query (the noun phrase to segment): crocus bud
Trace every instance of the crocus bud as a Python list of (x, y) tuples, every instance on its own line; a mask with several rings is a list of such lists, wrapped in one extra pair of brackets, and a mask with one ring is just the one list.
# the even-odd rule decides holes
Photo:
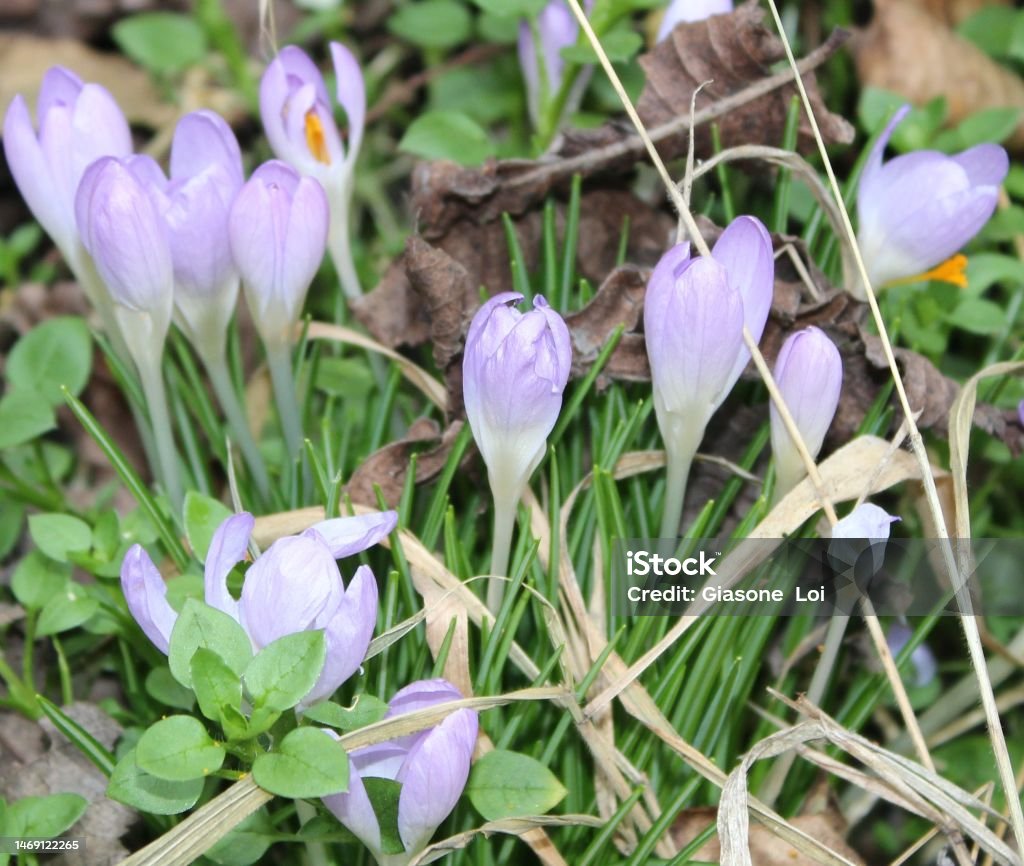
[[(576, 19), (566, 4), (560, 0), (549, 0), (534, 20), (521, 20), (518, 39), (518, 52), (520, 65), (527, 92), (528, 109), (534, 124), (538, 124), (543, 107), (561, 87), (564, 62), (561, 56), (561, 50), (576, 43), (579, 29)], [(577, 103), (581, 94), (573, 94)], [(535, 40), (534, 28), (540, 41)]]
[(122, 112), (109, 92), (99, 84), (84, 84), (74, 73), (57, 65), (48, 70), (43, 78), (37, 105), (38, 134), (23, 96), (17, 95), (6, 111), (3, 130), (3, 142), (8, 165), (21, 193), (33, 214), (54, 241), (72, 269), (77, 273), (82, 266), (75, 207), (76, 191), (87, 167), (102, 156), (128, 157), (132, 148), (130, 130)]
[(534, 309), (524, 314), (510, 306), (522, 300), (522, 295), (510, 292), (491, 297), (475, 314), (467, 336), (463, 361), (463, 379), (465, 408), (477, 445), (486, 463), (494, 500), (517, 502), (530, 475), (543, 457), (547, 437), (557, 420), (571, 365), (571, 340), (566, 324), (541, 296), (534, 297)]
[(122, 332), (137, 363), (143, 358), (160, 357), (170, 320), (173, 298), (174, 275), (167, 229), (145, 185), (136, 174), (145, 170), (136, 161), (104, 157), (93, 163), (83, 175), (75, 200), (75, 213), (81, 238), (113, 300)]
[(772, 300), (774, 269), (771, 239), (763, 225), (754, 217), (740, 216), (722, 232), (709, 257), (691, 257), (688, 243), (677, 245), (664, 254), (648, 281), (644, 305), (645, 339), (650, 362), (656, 414), (668, 456), (670, 506), (665, 508), (661, 533), (667, 536), (676, 532), (689, 465), (712, 415), (726, 398), (751, 357), (742, 337), (745, 325), (756, 342), (763, 332)]
[[(227, 577), (234, 566), (244, 558), (255, 521), (248, 512), (227, 518), (216, 531), (207, 553), (204, 570), (204, 595), (206, 603), (228, 614), (244, 627), (256, 651), (284, 635), (315, 629), (324, 629), (327, 650), (325, 665), (316, 684), (299, 705), (304, 707), (329, 696), (356, 671), (365, 656), (375, 627), (378, 595), (375, 578), (368, 566), (359, 567), (346, 588), (335, 560), (360, 553), (382, 540), (397, 524), (397, 513), (390, 511), (350, 518), (339, 518), (321, 522), (300, 535), (278, 539), (252, 564), (245, 576), (240, 600), (234, 600), (227, 587)], [(127, 553), (121, 572), (122, 587), (131, 613), (155, 645), (166, 653), (176, 616), (165, 600), (166, 587), (145, 551), (136, 544)]]
[[(777, 359), (773, 375), (782, 397), (812, 458), (816, 458), (838, 406), (843, 374), (841, 357), (833, 342), (819, 328), (809, 327), (792, 335), (784, 342)], [(803, 479), (807, 471), (773, 401), (770, 406), (772, 447), (776, 462), (777, 494), (784, 495)]]
[[(935, 678), (938, 667), (937, 662), (933, 653), (926, 643), (921, 643), (911, 652), (910, 661), (915, 673), (914, 682), (915, 687), (922, 687), (931, 683)], [(913, 630), (904, 623), (892, 623), (886, 635), (886, 641), (891, 654), (895, 657), (900, 653), (910, 640), (913, 635)]]
[(660, 24), (656, 40), (660, 42), (668, 36), (678, 23), (700, 21), (711, 16), (730, 13), (733, 9), (732, 0), (672, 0), (665, 11)]
[[(911, 108), (905, 105), (892, 119), (875, 144), (861, 177), (858, 191), (859, 243), (872, 287), (879, 288), (891, 282), (934, 278), (966, 286), (963, 255), (949, 259), (983, 227), (996, 208), (999, 188), (1009, 169), (1007, 152), (996, 144), (981, 144), (952, 156), (935, 151), (923, 150), (898, 156), (883, 165), (883, 153), (894, 130)], [(858, 284), (853, 292), (863, 299), (866, 289)]]
[[(323, 798), (323, 802), (339, 821), (369, 848), (380, 866), (406, 864), (427, 845), (436, 829), (453, 810), (466, 785), (478, 732), (478, 713), (469, 709), (460, 709), (453, 712), (435, 727), (393, 740), (356, 749), (349, 753), (349, 786), (347, 792)], [(385, 853), (380, 825), (367, 792), (364, 779), (378, 778), (401, 782), (396, 825), (405, 852), (397, 854)], [(461, 692), (443, 678), (415, 682), (399, 691), (389, 703), (387, 719), (462, 698)]]
[(172, 143), (169, 181), (164, 190), (163, 216), (167, 224), (174, 267), (175, 287), (174, 302), (176, 322), (194, 346), (205, 356), (218, 357), (223, 354), (227, 328), (237, 299), (239, 279), (231, 253), (228, 224), (231, 207), (244, 181), (240, 149), (233, 132), (226, 122), (214, 112), (204, 110), (185, 115), (178, 123)]
[(257, 328), (265, 344), (276, 346), (289, 345), (309, 287), (323, 258), (327, 236), (328, 204), (322, 187), (315, 179), (300, 176), (291, 166), (279, 161), (269, 161), (258, 168), (236, 197), (230, 216), (229, 231), (231, 250), (242, 279), (248, 304)]
[(330, 209), (330, 232), (329, 249), (347, 296), (354, 297), (361, 293), (352, 262), (348, 231), (349, 211), (354, 183), (354, 172), (365, 124), (366, 104), (365, 83), (357, 60), (347, 48), (333, 41), (330, 48), (336, 79), (336, 99), (346, 113), (348, 124), (348, 144), (346, 148), (334, 119), (331, 100), (321, 73), (306, 53), (296, 46), (286, 46), (265, 70), (260, 87), (260, 110), (265, 132), (275, 155), (302, 173), (317, 179), (327, 192)]
[(856, 580), (860, 586), (867, 585), (883, 566), (885, 547), (890, 535), (891, 524), (901, 519), (888, 514), (881, 508), (871, 503), (863, 503), (833, 526), (827, 554), (830, 565), (834, 571)]

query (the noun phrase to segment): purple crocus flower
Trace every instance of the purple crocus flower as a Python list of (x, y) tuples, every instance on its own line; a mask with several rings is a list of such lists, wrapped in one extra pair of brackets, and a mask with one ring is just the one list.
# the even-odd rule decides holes
[[(478, 732), (478, 715), (471, 709), (458, 709), (435, 727), (393, 740), (349, 752), (349, 791), (322, 798), (323, 802), (345, 827), (369, 848), (380, 866), (396, 866), (407, 863), (427, 845), (436, 829), (453, 810), (466, 785)], [(405, 851), (400, 854), (384, 853), (380, 826), (364, 783), (369, 777), (401, 782), (397, 816), (398, 832)], [(415, 682), (399, 691), (390, 701), (386, 718), (390, 718), (463, 698), (458, 690), (443, 678)]]
[[(929, 684), (935, 679), (938, 668), (937, 662), (933, 653), (926, 643), (921, 643), (911, 652), (910, 661), (915, 671), (914, 685), (920, 688)], [(890, 652), (895, 658), (907, 644), (913, 635), (913, 630), (904, 623), (892, 623), (886, 635), (886, 639)]]
[(494, 497), (518, 501), (526, 481), (543, 456), (546, 440), (558, 417), (571, 365), (571, 340), (565, 321), (539, 295), (534, 298), (534, 309), (524, 314), (511, 306), (522, 300), (522, 295), (508, 291), (491, 298), (474, 315), (467, 337), (463, 361), (463, 379), (465, 408), (476, 442), (486, 464)]
[[(881, 508), (871, 503), (862, 503), (832, 527), (830, 543), (828, 549), (828, 558), (834, 571), (855, 577), (860, 582), (870, 583), (870, 578), (881, 570), (884, 563), (885, 546), (890, 536), (891, 524), (900, 520), (897, 516), (890, 515)], [(865, 573), (866, 567), (870, 567), (870, 574)]]
[[(996, 144), (981, 144), (952, 156), (925, 149), (902, 155), (883, 164), (883, 153), (896, 127), (906, 116), (911, 106), (905, 106), (897, 112), (877, 140), (861, 176), (858, 194), (859, 243), (871, 283), (876, 288), (897, 281), (937, 278), (966, 287), (965, 256), (950, 258), (982, 228), (996, 208), (999, 188), (1009, 169), (1008, 153)], [(856, 286), (855, 294), (864, 297), (864, 286)]]
[(328, 247), (347, 297), (358, 297), (361, 292), (351, 256), (348, 227), (350, 206), (354, 184), (354, 170), (364, 131), (366, 108), (365, 82), (357, 60), (345, 46), (333, 41), (329, 46), (336, 77), (336, 98), (348, 117), (348, 142), (346, 147), (333, 116), (331, 99), (321, 73), (306, 53), (296, 46), (286, 46), (266, 69), (260, 85), (260, 111), (266, 134), (275, 155), (302, 173), (315, 178), (324, 186), (330, 206), (330, 237)]
[(690, 463), (713, 413), (726, 398), (751, 357), (742, 337), (745, 325), (756, 342), (761, 337), (771, 305), (774, 280), (774, 261), (770, 236), (761, 222), (752, 216), (740, 216), (723, 231), (709, 257), (691, 257), (689, 243), (678, 244), (663, 255), (648, 281), (644, 307), (645, 340), (651, 368), (656, 414), (668, 456), (669, 488), (661, 532), (668, 537), (676, 533)]
[(257, 328), (264, 342), (271, 346), (289, 346), (309, 287), (323, 258), (328, 228), (328, 203), (320, 182), (308, 177), (301, 177), (295, 169), (283, 162), (272, 160), (260, 166), (237, 195), (229, 219), (230, 248), (242, 279), (248, 304)]
[(660, 42), (670, 35), (676, 25), (685, 22), (693, 22), (700, 21), (714, 15), (727, 14), (733, 11), (733, 5), (732, 0), (672, 0), (666, 9), (662, 18), (656, 41)]
[(99, 84), (84, 84), (71, 70), (55, 65), (44, 74), (37, 104), (38, 133), (24, 98), (17, 94), (7, 109), (3, 129), (3, 144), (8, 165), (21, 193), (33, 214), (54, 241), (72, 269), (77, 273), (83, 267), (75, 211), (76, 191), (87, 167), (102, 156), (126, 157), (131, 153), (132, 143), (127, 121), (110, 93)]
[[(303, 698), (302, 707), (328, 697), (357, 670), (365, 655), (375, 626), (378, 594), (374, 575), (366, 565), (358, 568), (346, 588), (335, 560), (359, 553), (380, 542), (397, 524), (397, 514), (393, 511), (322, 521), (299, 535), (278, 539), (248, 568), (239, 601), (228, 592), (227, 575), (245, 556), (254, 523), (252, 515), (242, 512), (226, 519), (216, 531), (207, 554), (204, 571), (205, 602), (229, 615), (244, 627), (256, 652), (283, 635), (314, 629), (324, 629), (327, 649), (326, 662), (315, 687)], [(150, 640), (166, 654), (176, 616), (166, 599), (166, 586), (149, 556), (141, 546), (135, 545), (128, 551), (121, 569), (121, 585), (131, 613)]]
[[(809, 327), (790, 336), (784, 343), (777, 358), (773, 376), (805, 444), (812, 458), (816, 457), (838, 406), (843, 376), (842, 359), (833, 342), (819, 328)], [(777, 495), (784, 495), (804, 478), (806, 469), (773, 401), (770, 407), (772, 449), (776, 460)]]

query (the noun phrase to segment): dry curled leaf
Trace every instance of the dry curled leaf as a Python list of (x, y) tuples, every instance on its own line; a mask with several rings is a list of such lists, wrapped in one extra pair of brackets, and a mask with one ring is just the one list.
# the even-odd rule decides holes
[[(770, 74), (771, 66), (785, 57), (783, 44), (773, 32), (763, 25), (765, 12), (755, 3), (745, 3), (727, 15), (715, 15), (700, 21), (681, 24), (639, 61), (648, 78), (636, 109), (647, 127), (658, 126), (680, 115), (690, 115), (693, 93), (707, 82), (696, 98), (697, 109), (721, 100)], [(745, 144), (779, 145), (783, 140), (785, 123), (795, 88), (790, 85), (765, 95), (722, 117), (718, 121), (723, 147)], [(827, 109), (811, 73), (803, 77), (818, 125), (826, 143), (850, 143), (855, 131), (846, 120)], [(816, 145), (810, 124), (802, 112), (796, 148), (803, 152), (815, 151)], [(682, 133), (670, 140), (663, 155), (673, 157), (686, 154), (688, 135)], [(697, 156), (708, 155), (712, 152), (709, 134), (702, 130), (696, 137)]]
[[(949, 122), (955, 124), (971, 114), (989, 108), (1024, 108), (1024, 81), (1012, 71), (993, 60), (973, 44), (908, 0), (889, 0), (876, 5), (876, 12), (869, 27), (857, 37), (853, 46), (857, 69), (862, 84), (894, 91), (915, 104), (922, 104), (938, 96), (945, 97), (949, 111)], [(1024, 149), (1024, 118), (1007, 144), (1015, 150)]]

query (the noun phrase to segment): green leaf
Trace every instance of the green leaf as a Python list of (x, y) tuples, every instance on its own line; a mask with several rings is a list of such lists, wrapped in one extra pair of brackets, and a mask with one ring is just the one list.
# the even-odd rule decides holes
[(82, 625), (98, 612), (99, 604), (95, 599), (89, 596), (86, 589), (79, 584), (69, 581), (58, 595), (51, 598), (42, 608), (37, 625), (37, 636), (45, 636), (64, 632)]
[(286, 635), (276, 640), (264, 648), (252, 659), (244, 673), (245, 686), (252, 698), (255, 706), (281, 712), (295, 706), (314, 686), (323, 668), (326, 655), (326, 644), (323, 630), (310, 630)]
[(430, 159), (449, 159), (465, 165), (477, 165), (495, 153), (495, 148), (484, 129), (465, 114), (452, 111), (432, 111), (420, 115), (408, 128), (399, 145), (401, 149), (418, 156)]
[(195, 491), (189, 491), (185, 497), (183, 515), (187, 539), (192, 550), (198, 560), (204, 562), (212, 539), (216, 530), (224, 520), (231, 516), (233, 512), (219, 501)]
[(983, 253), (970, 256), (967, 263), (968, 291), (973, 295), (981, 294), (993, 285), (998, 283), (1013, 287), (1024, 284), (1024, 263), (1015, 257), (994, 253)]
[(969, 148), (982, 143), (1002, 143), (1015, 131), (1021, 115), (1021, 110), (1017, 108), (992, 108), (973, 113), (958, 124), (954, 130), (945, 131), (934, 139), (933, 146), (941, 150), (952, 152)]
[(206, 648), (200, 647), (194, 654), (191, 661), (191, 676), (194, 690), (201, 710), (206, 717), (214, 721), (221, 722), (224, 718), (224, 708), (240, 709), (242, 697), (242, 684), (239, 675), (228, 666), (218, 654)]
[(509, 818), (544, 814), (562, 800), (568, 792), (548, 768), (533, 758), (523, 754), (504, 750), (494, 750), (484, 755), (472, 768), (466, 791), (472, 803), (485, 819), (491, 821)]
[(342, 731), (352, 731), (381, 720), (385, 717), (389, 706), (383, 701), (373, 695), (359, 694), (350, 708), (343, 707), (336, 703), (327, 701), (316, 704), (304, 711), (303, 717)]
[[(894, 132), (892, 142), (893, 149), (902, 152), (927, 147), (945, 121), (948, 111), (948, 107), (943, 97), (937, 97), (922, 107), (912, 109)], [(871, 134), (881, 131), (882, 126), (898, 108), (905, 104), (907, 100), (899, 94), (879, 88), (867, 87), (862, 90), (858, 106), (858, 117), (863, 128)]]
[[(610, 60), (614, 62), (620, 62), (628, 60), (634, 56), (643, 46), (643, 40), (639, 33), (629, 29), (617, 29), (610, 32), (601, 38), (601, 44)], [(583, 65), (598, 63), (598, 58), (593, 48), (588, 42), (565, 47), (561, 51), (561, 55), (566, 61)]]
[(204, 780), (200, 778), (182, 782), (167, 781), (151, 775), (139, 768), (136, 762), (136, 749), (131, 749), (115, 766), (106, 791), (108, 797), (143, 812), (160, 815), (175, 815), (194, 807), (203, 790)]
[(253, 766), (253, 778), (259, 786), (276, 795), (293, 798), (320, 797), (347, 791), (349, 772), (348, 756), (340, 744), (324, 731), (311, 727), (299, 727), (285, 736), (276, 752), (259, 755)]
[(190, 716), (176, 715), (159, 721), (144, 732), (136, 746), (136, 762), (139, 768), (155, 777), (168, 781), (186, 781), (206, 776), (220, 768), (225, 757), (225, 750), (213, 741), (200, 721)]
[(191, 660), (197, 649), (203, 647), (217, 653), (233, 671), (240, 675), (252, 657), (251, 641), (244, 630), (232, 617), (195, 599), (189, 598), (185, 603), (172, 631), (169, 646), (169, 664), (171, 672), (181, 685), (191, 688)]
[(167, 666), (162, 666), (150, 670), (146, 677), (145, 684), (146, 692), (156, 700), (165, 705), (176, 709), (191, 710), (195, 703), (195, 697), (191, 691), (177, 682)]
[(221, 866), (248, 866), (261, 861), (268, 848), (274, 841), (275, 828), (265, 809), (261, 809), (241, 822), (222, 839), (204, 853), (203, 858)]
[(1018, 18), (1017, 11), (1010, 7), (990, 6), (979, 10), (961, 23), (957, 29), (960, 35), (971, 41), (987, 54), (995, 58), (1003, 58), (1010, 54), (1013, 37)]
[(474, 4), (482, 10), (495, 16), (519, 18), (524, 17), (533, 17), (540, 13), (549, 0), (473, 0)]
[(987, 335), (998, 333), (1007, 325), (1006, 313), (1000, 306), (991, 301), (980, 298), (967, 298), (962, 301), (949, 317), (949, 322), (956, 327), (974, 334)]
[(363, 783), (378, 821), (381, 834), (381, 847), (384, 854), (401, 854), (405, 851), (398, 827), (398, 810), (402, 784), (392, 780), (374, 777), (365, 777)]
[(89, 551), (92, 540), (92, 532), (88, 524), (74, 516), (56, 513), (33, 514), (29, 518), (29, 529), (31, 537), (39, 549), (48, 556), (60, 562), (68, 562), (68, 553)]
[(8, 556), (20, 539), (25, 518), (25, 506), (19, 503), (8, 500), (4, 503), (4, 507), (0, 512), (0, 561)]
[(31, 551), (16, 567), (11, 580), (11, 588), (17, 600), (26, 608), (32, 610), (41, 608), (64, 589), (70, 578), (70, 568), (49, 558), (37, 551)]
[(428, 48), (448, 48), (467, 41), (472, 31), (472, 18), (464, 5), (453, 0), (420, 0), (400, 6), (388, 19), (388, 29), (395, 35), (415, 45)]
[(90, 377), (92, 357), (92, 342), (86, 322), (80, 317), (63, 316), (47, 320), (31, 330), (15, 344), (6, 365), (6, 377), (14, 388), (36, 393), (53, 406), (63, 403), (62, 385), (76, 397), (82, 390)]
[(34, 392), (17, 389), (11, 389), (0, 401), (0, 449), (26, 443), (56, 427), (56, 418), (53, 408), (43, 396)]
[(112, 35), (119, 48), (130, 58), (140, 65), (157, 74), (175, 73), (200, 62), (205, 58), (208, 50), (205, 33), (193, 19), (186, 15), (168, 12), (148, 12), (125, 18), (113, 26)]
[(88, 802), (84, 797), (73, 793), (61, 793), (45, 796), (29, 796), (16, 801), (8, 807), (6, 821), (6, 835), (19, 837), (52, 838), (59, 836), (76, 823), (86, 810)]

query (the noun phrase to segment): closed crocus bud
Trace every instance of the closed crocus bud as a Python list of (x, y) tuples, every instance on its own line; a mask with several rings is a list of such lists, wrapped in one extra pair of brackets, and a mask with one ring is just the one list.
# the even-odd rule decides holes
[(75, 207), (76, 192), (86, 168), (97, 159), (106, 156), (124, 157), (130, 154), (132, 147), (130, 131), (124, 116), (109, 92), (98, 84), (85, 84), (72, 72), (60, 66), (49, 69), (43, 78), (37, 105), (38, 132), (24, 99), (18, 94), (6, 111), (3, 130), (3, 144), (8, 165), (21, 193), (33, 214), (54, 241), (76, 274), (82, 266)]
[(645, 338), (651, 369), (656, 413), (668, 457), (668, 486), (661, 533), (671, 537), (677, 531), (690, 464), (712, 415), (728, 395), (750, 358), (742, 334), (745, 326), (755, 341), (760, 340), (771, 304), (774, 279), (774, 263), (771, 240), (764, 226), (755, 217), (739, 216), (725, 229), (708, 257), (691, 258), (689, 244), (679, 244), (664, 254), (648, 281), (644, 305)]
[[(780, 350), (773, 373), (778, 388), (811, 457), (816, 458), (838, 406), (843, 374), (841, 357), (833, 342), (819, 328), (809, 327), (790, 336)], [(776, 462), (777, 496), (784, 495), (803, 479), (807, 471), (773, 401), (770, 406), (772, 447)]]
[(232, 257), (228, 229), (231, 208), (244, 180), (240, 150), (233, 132), (226, 122), (214, 112), (204, 110), (185, 115), (178, 123), (172, 143), (170, 166), (170, 180), (165, 189), (166, 204), (162, 212), (168, 228), (175, 278), (174, 304), (176, 321), (195, 348), (206, 357), (218, 357), (223, 354), (227, 328), (237, 300), (239, 279)]
[[(952, 156), (935, 151), (923, 150), (901, 155), (883, 164), (883, 153), (894, 130), (911, 108), (905, 105), (892, 119), (875, 144), (862, 174), (858, 191), (859, 243), (870, 280), (875, 289), (897, 281), (939, 279), (966, 287), (965, 257), (955, 254), (984, 226), (996, 208), (999, 188), (1009, 169), (1007, 152), (996, 144), (981, 144)], [(862, 298), (866, 295), (864, 286), (856, 285), (853, 293)]]
[(348, 226), (355, 166), (364, 130), (366, 107), (365, 83), (358, 62), (345, 46), (333, 41), (330, 48), (336, 79), (335, 98), (344, 110), (348, 121), (347, 149), (334, 119), (331, 99), (321, 73), (306, 53), (296, 46), (286, 46), (266, 69), (260, 85), (260, 111), (266, 134), (275, 155), (302, 173), (316, 178), (326, 189), (330, 207), (330, 232), (329, 249), (347, 297), (357, 297), (361, 292), (351, 256)]
[[(300, 704), (301, 708), (328, 697), (359, 668), (368, 648), (376, 620), (378, 586), (369, 567), (360, 566), (346, 588), (335, 560), (360, 553), (384, 539), (397, 525), (397, 512), (390, 511), (348, 518), (339, 518), (320, 522), (300, 535), (278, 539), (248, 568), (239, 601), (228, 591), (227, 578), (234, 566), (245, 558), (254, 523), (252, 515), (243, 512), (227, 518), (216, 530), (207, 552), (204, 568), (204, 597), (207, 604), (231, 616), (244, 627), (256, 652), (280, 637), (301, 631), (324, 629), (327, 650), (325, 664), (317, 683)], [(170, 633), (177, 616), (166, 602), (166, 587), (148, 555), (138, 544), (130, 550), (122, 565), (121, 580), (129, 608), (141, 628), (161, 651), (168, 652)]]
[(564, 62), (561, 56), (561, 50), (576, 43), (579, 27), (574, 15), (562, 0), (550, 0), (533, 20), (521, 20), (518, 39), (518, 52), (520, 65), (527, 91), (528, 106), (534, 125), (538, 123), (543, 106), (561, 87)]
[[(921, 687), (928, 685), (934, 680), (937, 673), (938, 666), (934, 655), (926, 643), (921, 643), (911, 652), (910, 661), (914, 671), (914, 686)], [(910, 640), (913, 635), (913, 630), (904, 623), (893, 623), (886, 634), (886, 640), (891, 654), (895, 657), (900, 653)]]
[(733, 9), (732, 0), (673, 0), (669, 4), (664, 13), (657, 36), (657, 41), (660, 42), (668, 36), (678, 23), (700, 21), (711, 16), (730, 13)]
[[(466, 785), (478, 732), (478, 713), (469, 709), (460, 709), (453, 712), (435, 727), (393, 740), (349, 752), (349, 787), (347, 792), (323, 798), (323, 802), (339, 821), (369, 848), (380, 866), (399, 866), (412, 860), (429, 842), (437, 828), (453, 810)], [(404, 852), (385, 852), (380, 825), (363, 781), (370, 778), (385, 779), (401, 783), (396, 824)], [(462, 698), (461, 693), (443, 678), (414, 682), (398, 692), (390, 702), (387, 719)]]
[(290, 165), (274, 160), (261, 165), (239, 192), (231, 211), (229, 229), (231, 249), (243, 282), (247, 301), (254, 320), (264, 342), (271, 345), (290, 345), (308, 289), (324, 256), (328, 219), (328, 206), (323, 189), (317, 181), (300, 175)]

